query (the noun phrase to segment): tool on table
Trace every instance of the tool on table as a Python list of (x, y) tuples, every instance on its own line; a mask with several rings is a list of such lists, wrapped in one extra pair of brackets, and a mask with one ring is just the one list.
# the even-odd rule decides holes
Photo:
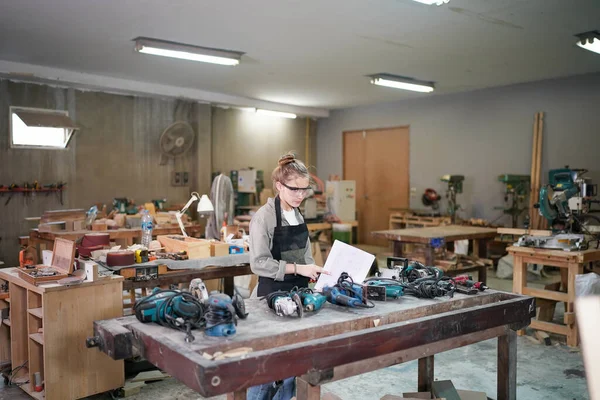
[(138, 263), (144, 263), (149, 261), (148, 250), (144, 249), (139, 249), (135, 250), (135, 262)]
[(368, 280), (364, 282), (366, 284), (367, 292), (367, 298), (371, 300), (377, 300), (384, 301), (388, 298), (396, 299), (403, 295), (404, 290), (400, 283), (396, 281), (389, 280), (383, 279), (374, 279), (372, 280)]
[(451, 217), (452, 224), (456, 223), (456, 213), (461, 209), (460, 205), (456, 203), (456, 195), (462, 193), (463, 189), (463, 182), (465, 178), (463, 175), (443, 175), (440, 180), (448, 184), (448, 187), (446, 191), (446, 198), (448, 202), (447, 212)]
[(38, 262), (38, 258), (36, 248), (31, 246), (23, 246), (19, 253), (19, 265), (22, 269), (29, 265), (36, 265)]
[(295, 288), (291, 290), (296, 292), (300, 297), (301, 301), (304, 311), (311, 312), (320, 310), (326, 301), (326, 297), (320, 293), (315, 292), (309, 288)]
[(530, 175), (521, 175), (505, 174), (498, 176), (498, 181), (500, 181), (505, 185), (504, 202), (504, 207), (496, 207), (494, 208), (503, 210), (503, 213), (511, 216), (512, 220), (512, 228), (516, 228), (518, 224), (518, 218), (528, 207), (526, 201), (528, 197), (530, 188)]
[(476, 289), (479, 291), (483, 291), (487, 289), (489, 289), (489, 287), (485, 286), (483, 282), (478, 281), (474, 281), (471, 276), (465, 275), (461, 275), (453, 278), (453, 279), (456, 283), (467, 287)]
[(275, 291), (260, 299), (266, 299), (268, 306), (279, 316), (292, 316), (296, 315), (301, 318), (303, 315), (303, 305), (299, 294), (295, 292), (279, 291)]
[(549, 170), (549, 184), (541, 188), (539, 194), (539, 203), (534, 206), (539, 209), (540, 215), (547, 219), (553, 233), (551, 236), (541, 236), (525, 235), (520, 237), (516, 245), (526, 247), (533, 247), (574, 251), (588, 249), (590, 241), (599, 244), (600, 234), (600, 218), (592, 213), (598, 210), (592, 210), (592, 204), (600, 202), (597, 198), (597, 184), (592, 184), (591, 179), (583, 176), (588, 171), (584, 169), (572, 169), (567, 166), (565, 168)]
[(162, 199), (156, 199), (152, 200), (152, 202), (156, 208), (157, 211), (162, 211), (164, 210), (164, 206), (167, 200), (168, 199), (164, 198)]
[(325, 286), (323, 289), (323, 293), (326, 297), (328, 302), (335, 305), (339, 305), (356, 308), (356, 307), (369, 308), (373, 308), (375, 305), (367, 297), (367, 289), (363, 285), (355, 283), (348, 273), (342, 272), (336, 284), (332, 286)]
[(237, 311), (232, 300), (228, 295), (220, 293), (214, 293), (209, 296), (207, 304), (209, 305), (205, 316), (206, 324), (206, 328), (205, 333), (209, 336), (230, 336), (236, 334), (237, 317), (240, 315), (248, 316), (242, 311)]
[(474, 295), (478, 293), (478, 290), (472, 287), (464, 286), (465, 285), (456, 284), (455, 286), (455, 290), (457, 293), (469, 295)]
[(204, 302), (208, 301), (209, 295), (205, 284), (202, 279), (196, 278), (191, 280), (189, 287), (189, 292), (196, 297), (199, 301)]

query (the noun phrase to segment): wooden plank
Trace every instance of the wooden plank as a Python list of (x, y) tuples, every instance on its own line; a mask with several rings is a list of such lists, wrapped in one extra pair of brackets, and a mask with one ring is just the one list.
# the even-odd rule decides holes
[(29, 334), (29, 337), (36, 342), (43, 346), (44, 344), (44, 339), (43, 334), (39, 333), (32, 333), (34, 334)]
[(344, 379), (361, 374), (377, 370), (402, 363), (418, 359), (422, 359), (446, 351), (476, 343), (501, 336), (507, 332), (508, 328), (501, 326), (498, 327), (454, 338), (439, 341), (434, 343), (384, 355), (367, 360), (334, 367), (333, 374), (323, 377), (321, 373), (309, 374), (308, 380), (311, 384), (316, 385)]
[(419, 359), (418, 364), (418, 392), (427, 392), (432, 391), (432, 385), (434, 381), (434, 354), (426, 357)]
[[(57, 399), (80, 398), (122, 387), (124, 383), (124, 361), (115, 361), (105, 354), (94, 349), (86, 349), (86, 338), (93, 336), (94, 321), (120, 317), (122, 313), (121, 295), (122, 291), (122, 282), (118, 280), (109, 285), (71, 287), (68, 291), (50, 292), (43, 294), (43, 311), (45, 352), (44, 363), (46, 400)], [(69, 370), (69, 379), (64, 379), (64, 372)]]
[(596, 399), (600, 398), (600, 379), (597, 378), (600, 376), (600, 343), (598, 340), (598, 332), (600, 332), (600, 297), (596, 296), (578, 297), (575, 304), (576, 312), (578, 316), (578, 323), (580, 327), (581, 346), (587, 380), (588, 391), (591, 399)]
[[(574, 305), (576, 297), (575, 288), (576, 275), (583, 274), (583, 264), (571, 263), (573, 264), (569, 264), (568, 271), (568, 288), (567, 286), (568, 300), (567, 307), (565, 311), (568, 313), (574, 312)], [(577, 325), (578, 324), (574, 323), (566, 326), (570, 328), (567, 335), (567, 345), (572, 347), (577, 346), (579, 342), (578, 329)]]
[(297, 400), (321, 400), (321, 393), (320, 386), (314, 386), (309, 383), (299, 376), (296, 380), (296, 386), (297, 394), (296, 396)]
[(429, 243), (431, 239), (442, 238), (447, 242), (467, 239), (471, 240), (476, 239), (494, 238), (497, 234), (497, 228), (483, 228), (459, 225), (447, 225), (443, 226), (420, 228), (413, 228), (392, 230), (376, 231), (370, 233), (374, 236), (402, 242), (421, 243)]
[[(27, 290), (10, 282), (9, 285), (9, 291), (11, 295), (10, 313), (11, 335), (11, 354), (13, 369), (21, 365), (28, 360), (28, 337), (27, 314)], [(28, 377), (28, 371), (24, 368), (17, 373), (16, 378)]]
[(512, 331), (508, 331), (507, 334), (498, 338), (497, 389), (497, 399), (516, 400), (517, 384), (516, 380), (517, 366), (517, 350), (516, 333)]
[(497, 233), (501, 235), (514, 235), (519, 236), (523, 235), (540, 236), (548, 236), (552, 235), (552, 231), (548, 230), (540, 230), (513, 228), (497, 228)]
[(29, 314), (33, 315), (39, 318), (43, 318), (43, 309), (42, 307), (38, 307), (40, 308), (28, 309)]
[(548, 346), (551, 345), (551, 340), (548, 334), (542, 331), (537, 330), (537, 331), (534, 332), (534, 336), (537, 338), (540, 343)]
[(563, 335), (567, 336), (569, 329), (567, 326), (548, 322), (543, 321), (539, 321), (535, 319), (531, 319), (530, 328)]
[(544, 299), (547, 299), (556, 301), (565, 302), (569, 301), (569, 296), (567, 293), (557, 292), (549, 290), (526, 287), (522, 291), (523, 294)]

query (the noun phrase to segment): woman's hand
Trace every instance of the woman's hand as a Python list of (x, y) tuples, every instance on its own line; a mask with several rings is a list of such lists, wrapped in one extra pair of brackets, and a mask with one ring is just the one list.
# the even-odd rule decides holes
[(297, 265), (297, 273), (301, 275), (315, 280), (318, 278), (318, 274), (324, 274), (329, 275), (330, 273), (322, 268), (314, 264), (309, 264), (305, 265)]

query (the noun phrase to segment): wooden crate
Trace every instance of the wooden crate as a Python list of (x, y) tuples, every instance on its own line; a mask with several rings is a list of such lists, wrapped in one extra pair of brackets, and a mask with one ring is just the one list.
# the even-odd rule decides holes
[(229, 255), (229, 249), (230, 245), (227, 243), (218, 241), (211, 241), (210, 244), (211, 251), (211, 255), (212, 257), (225, 256)]
[(186, 251), (189, 259), (196, 259), (211, 257), (211, 250), (210, 241), (182, 236), (183, 235), (158, 235), (157, 239), (165, 249), (168, 252), (177, 252)]

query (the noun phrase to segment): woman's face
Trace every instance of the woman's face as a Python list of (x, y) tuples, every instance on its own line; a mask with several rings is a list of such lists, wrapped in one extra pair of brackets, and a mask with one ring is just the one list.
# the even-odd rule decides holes
[(283, 182), (276, 182), (276, 186), (279, 193), (280, 199), (284, 201), (288, 205), (292, 207), (297, 208), (302, 202), (308, 193), (310, 189), (309, 184), (309, 179), (305, 177), (295, 177)]

